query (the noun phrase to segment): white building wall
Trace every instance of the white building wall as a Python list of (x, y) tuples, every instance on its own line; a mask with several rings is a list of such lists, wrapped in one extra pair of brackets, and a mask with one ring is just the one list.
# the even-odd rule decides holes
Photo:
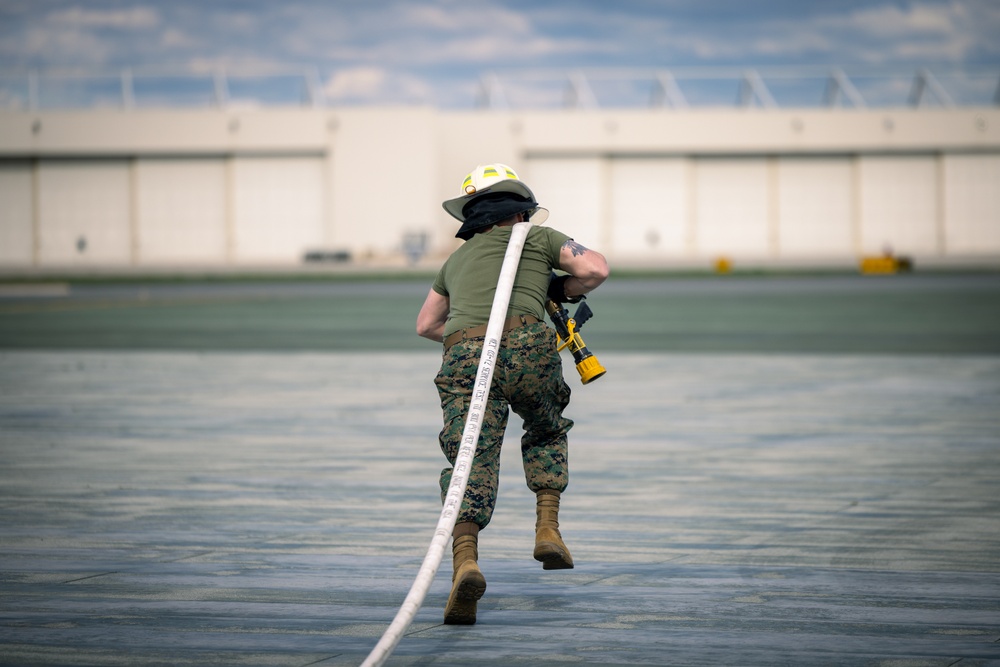
[(22, 161), (0, 162), (0, 266), (24, 267), (33, 265), (34, 251), (32, 170), (30, 161)]
[[(332, 175), (331, 200), (330, 245), (350, 249), (357, 258), (378, 258), (399, 254), (405, 234), (426, 233), (432, 237), (439, 220), (445, 215), (438, 197), (441, 182), (438, 169), (439, 138), (454, 136), (439, 127), (437, 114), (429, 109), (339, 110), (329, 122), (331, 138), (328, 160)], [(474, 167), (474, 163), (443, 182), (453, 182), (456, 191), (465, 172)], [(474, 135), (466, 139), (475, 144)]]
[(823, 260), (854, 256), (857, 252), (854, 236), (854, 206), (855, 198), (852, 163), (848, 157), (796, 157), (782, 157), (777, 164), (779, 186), (777, 190), (777, 244), (781, 259), (797, 258)]
[(38, 175), (39, 261), (42, 265), (71, 266), (129, 266), (132, 262), (132, 232), (130, 228), (131, 212), (129, 162), (121, 159), (103, 160), (57, 160), (40, 161)]
[(320, 244), (323, 238), (323, 161), (316, 158), (289, 158), (242, 157), (231, 160), (232, 216), (232, 260), (239, 264), (294, 264), (300, 261), (307, 250)]
[(694, 241), (697, 257), (712, 258), (720, 257), (761, 259), (772, 256), (769, 229), (770, 212), (768, 166), (766, 158), (704, 158), (697, 161), (695, 185), (696, 229)]
[(943, 155), (943, 214), (946, 221), (944, 245), (948, 255), (962, 255), (995, 256), (1000, 255), (1000, 156), (980, 154)]
[(912, 156), (862, 156), (859, 161), (859, 204), (860, 208), (861, 252), (867, 255), (880, 254), (886, 251), (914, 257), (939, 255), (938, 222), (939, 196), (936, 156)]
[(607, 254), (614, 264), (657, 266), (702, 265), (724, 254), (743, 266), (763, 262), (855, 264), (860, 255), (891, 249), (918, 262), (1000, 261), (1000, 109), (611, 111), (441, 112), (431, 109), (313, 109), (0, 112), (0, 270), (125, 267), (300, 265), (307, 250), (347, 250), (357, 261), (404, 262), (403, 239), (414, 234), (427, 237), (428, 262), (441, 261), (458, 243), (453, 237), (458, 225), (441, 208), (441, 200), (455, 196), (462, 177), (476, 164), (499, 161), (513, 165), (552, 212), (551, 224)]
[(228, 259), (227, 226), (227, 182), (225, 161), (220, 158), (185, 159), (181, 158), (153, 158), (138, 161), (136, 186), (137, 206), (138, 262), (143, 265), (225, 265)]
[(689, 187), (690, 160), (676, 157), (622, 158), (615, 159), (611, 165), (611, 236), (607, 251), (622, 258), (647, 263), (651, 261), (678, 259), (688, 256), (690, 207)]
[(550, 211), (550, 217), (546, 223), (564, 232), (583, 245), (594, 248), (602, 247), (602, 216), (605, 209), (607, 195), (603, 159), (594, 157), (577, 158), (537, 158), (530, 161), (531, 181), (529, 185), (541, 205)]

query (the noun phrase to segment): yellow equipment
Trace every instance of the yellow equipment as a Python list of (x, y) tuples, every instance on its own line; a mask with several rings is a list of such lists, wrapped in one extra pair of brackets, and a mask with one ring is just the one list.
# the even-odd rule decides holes
[(569, 348), (575, 360), (577, 369), (581, 376), (582, 383), (586, 385), (604, 375), (606, 370), (589, 350), (579, 333), (580, 328), (594, 313), (585, 302), (581, 303), (572, 319), (567, 310), (550, 298), (546, 303), (546, 309), (553, 323), (559, 338), (558, 351)]
[(862, 274), (870, 275), (877, 274), (895, 274), (912, 270), (912, 262), (910, 258), (906, 257), (897, 257), (890, 254), (886, 254), (881, 256), (867, 256), (862, 258), (860, 262), (860, 270)]

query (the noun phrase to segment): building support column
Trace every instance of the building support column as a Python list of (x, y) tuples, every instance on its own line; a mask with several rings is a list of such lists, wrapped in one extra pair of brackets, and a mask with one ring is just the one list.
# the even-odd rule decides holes
[(134, 156), (129, 159), (128, 168), (129, 177), (128, 181), (129, 215), (130, 257), (130, 265), (134, 267), (140, 263), (141, 257), (141, 244), (139, 218), (139, 188), (138, 159)]
[(224, 186), (225, 190), (224, 197), (224, 226), (225, 248), (225, 265), (230, 266), (235, 264), (237, 250), (236, 235), (235, 188), (234, 157), (231, 153), (224, 156)]
[(863, 239), (862, 235), (863, 227), (861, 200), (862, 193), (861, 156), (856, 154), (851, 156), (851, 162), (850, 215), (852, 249), (856, 258), (860, 258), (863, 254)]
[(938, 153), (935, 157), (936, 180), (935, 187), (935, 219), (936, 241), (936, 251), (939, 258), (943, 258), (948, 254), (947, 239), (946, 175), (945, 162), (945, 157), (943, 153)]
[(687, 258), (693, 260), (697, 259), (698, 249), (698, 176), (697, 161), (695, 157), (689, 155), (684, 158), (685, 168), (685, 180), (686, 190), (685, 194), (687, 199), (684, 239)]
[(41, 266), (42, 240), (41, 219), (40, 170), (39, 159), (36, 157), (31, 159), (30, 165), (31, 181), (31, 216), (32, 238), (32, 266), (36, 268)]
[(768, 186), (767, 200), (768, 238), (768, 253), (772, 259), (778, 259), (781, 255), (780, 220), (780, 181), (779, 158), (773, 155), (767, 157), (767, 180)]

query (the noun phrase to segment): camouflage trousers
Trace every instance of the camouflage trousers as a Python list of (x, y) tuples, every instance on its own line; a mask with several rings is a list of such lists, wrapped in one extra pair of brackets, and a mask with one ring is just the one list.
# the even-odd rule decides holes
[[(497, 497), (501, 449), (510, 409), (524, 420), (524, 433), (521, 440), (521, 454), (527, 486), (533, 491), (544, 489), (564, 490), (568, 483), (568, 448), (567, 433), (574, 423), (561, 415), (570, 401), (570, 389), (563, 378), (561, 360), (557, 351), (555, 331), (538, 321), (506, 332), (494, 368), (493, 382), (483, 417), (480, 438), (457, 522), (474, 522), (483, 528), (490, 522)], [(454, 465), (461, 443), (483, 346), (483, 338), (459, 341), (444, 353), (441, 369), (435, 379), (441, 403), (444, 425), (439, 437), (440, 446), (448, 461)], [(453, 468), (443, 469), (440, 478), (442, 501), (449, 487)]]

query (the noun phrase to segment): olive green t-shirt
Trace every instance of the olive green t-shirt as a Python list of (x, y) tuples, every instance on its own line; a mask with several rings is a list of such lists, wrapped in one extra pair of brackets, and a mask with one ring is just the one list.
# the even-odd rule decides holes
[[(433, 285), (436, 292), (449, 298), (449, 316), (444, 329), (444, 337), (461, 329), (488, 323), (501, 268), (513, 227), (496, 227), (474, 235), (453, 253), (442, 267)], [(545, 319), (544, 303), (552, 269), (558, 268), (561, 247), (571, 238), (550, 227), (532, 226), (529, 230), (517, 269), (507, 315), (532, 314), (540, 320)]]

